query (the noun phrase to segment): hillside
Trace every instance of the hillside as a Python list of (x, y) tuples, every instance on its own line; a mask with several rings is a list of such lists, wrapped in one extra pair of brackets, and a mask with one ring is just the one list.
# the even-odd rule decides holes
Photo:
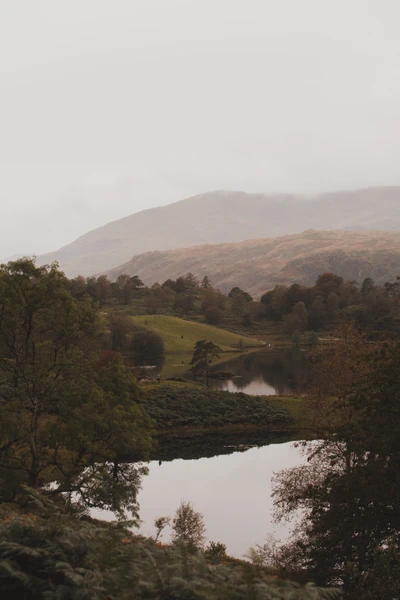
[[(159, 334), (163, 338), (166, 354), (163, 375), (182, 375), (187, 369), (193, 354), (194, 346), (197, 341), (203, 339), (211, 341), (221, 348), (220, 361), (226, 360), (226, 353), (238, 351), (241, 341), (246, 348), (254, 348), (264, 345), (259, 340), (239, 335), (207, 324), (190, 321), (171, 316), (159, 315), (133, 316), (132, 318), (135, 324), (151, 330)], [(220, 362), (216, 360), (214, 364)]]
[(320, 195), (315, 197), (309, 197), (283, 194), (279, 195), (253, 194), (231, 191), (209, 192), (168, 205), (139, 212), (89, 232), (58, 251), (41, 256), (38, 262), (42, 264), (56, 260), (68, 276), (82, 275), (87, 276), (113, 268), (129, 260), (135, 255), (150, 251), (159, 251), (196, 246), (202, 244), (216, 244), (297, 233), (309, 229), (372, 230), (400, 230), (400, 187), (382, 187)]
[(108, 272), (109, 278), (114, 279), (121, 273), (136, 274), (148, 285), (157, 281), (162, 282), (169, 278), (174, 279), (190, 271), (199, 278), (208, 274), (214, 286), (225, 292), (238, 285), (256, 297), (278, 284), (290, 284), (296, 282), (311, 286), (318, 275), (331, 270), (341, 275), (347, 280), (355, 280), (361, 283), (363, 279), (370, 276), (378, 283), (393, 281), (400, 272), (400, 232), (370, 232), (324, 231), (309, 230), (300, 234), (273, 238), (250, 240), (238, 243), (199, 246), (162, 252), (152, 252), (139, 255), (119, 267)]

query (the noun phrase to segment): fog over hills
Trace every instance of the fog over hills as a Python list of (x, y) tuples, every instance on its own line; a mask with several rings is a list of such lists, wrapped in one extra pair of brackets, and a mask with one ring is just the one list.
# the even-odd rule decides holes
[(298, 233), (310, 229), (355, 230), (400, 230), (400, 187), (382, 187), (317, 195), (313, 197), (284, 194), (250, 194), (234, 191), (215, 191), (196, 196), (165, 206), (142, 211), (105, 225), (86, 234), (59, 250), (39, 257), (40, 264), (57, 260), (68, 276), (82, 275), (86, 276), (111, 269), (124, 263), (136, 255), (151, 251), (159, 251), (191, 247), (203, 244), (213, 244), (239, 241)]
[(289, 285), (293, 283), (312, 285), (320, 273), (333, 271), (349, 280), (355, 280), (361, 283), (367, 277), (371, 277), (378, 283), (393, 281), (400, 272), (400, 232), (362, 232), (309, 230), (303, 233), (274, 238), (261, 239), (229, 244), (207, 245), (161, 252), (152, 252), (139, 255), (120, 267), (106, 273), (113, 281), (121, 273), (140, 276), (146, 285), (150, 285), (157, 281), (161, 283), (168, 278), (174, 279), (189, 272), (200, 278), (207, 274), (215, 287), (227, 292), (234, 286), (238, 285), (256, 297), (279, 284)]

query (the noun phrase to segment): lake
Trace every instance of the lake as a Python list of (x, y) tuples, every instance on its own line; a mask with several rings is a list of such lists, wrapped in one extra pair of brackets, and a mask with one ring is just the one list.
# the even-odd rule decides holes
[(229, 380), (211, 378), (208, 385), (215, 389), (226, 390), (232, 392), (244, 392), (251, 395), (281, 395), (294, 393), (297, 387), (303, 380), (307, 373), (308, 365), (306, 354), (300, 349), (294, 348), (278, 352), (270, 350), (253, 352), (240, 355), (213, 367), (211, 371), (226, 371), (234, 374), (234, 378)]
[[(149, 475), (143, 478), (143, 487), (139, 494), (141, 525), (140, 532), (147, 536), (154, 535), (153, 521), (156, 517), (168, 515), (172, 516), (182, 500), (193, 502), (196, 510), (203, 514), (207, 531), (206, 536), (208, 541), (218, 541), (226, 544), (228, 553), (241, 558), (249, 549), (257, 544), (263, 544), (267, 534), (272, 533), (281, 539), (287, 538), (289, 531), (288, 524), (276, 526), (272, 521), (271, 479), (274, 473), (282, 469), (291, 467), (304, 463), (304, 458), (292, 442), (285, 441), (254, 447), (248, 447), (254, 440), (246, 441), (245, 445), (238, 443), (239, 438), (225, 440), (224, 454), (214, 454), (219, 450), (210, 451), (211, 456), (194, 459), (177, 458), (169, 461), (157, 460), (149, 463)], [(97, 510), (92, 513), (95, 517), (111, 519), (112, 514)], [(161, 541), (168, 542), (170, 533), (167, 529)]]

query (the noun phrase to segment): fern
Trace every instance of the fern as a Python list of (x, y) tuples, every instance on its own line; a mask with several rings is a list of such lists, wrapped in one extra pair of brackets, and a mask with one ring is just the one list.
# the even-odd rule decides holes
[(272, 578), (264, 567), (230, 559), (220, 564), (210, 565), (202, 552), (193, 552), (183, 545), (162, 546), (153, 540), (133, 535), (124, 525), (94, 521), (88, 518), (81, 519), (69, 514), (34, 492), (31, 496), (31, 513), (17, 514), (0, 522), (0, 596), (2, 600), (28, 599), (63, 600), (128, 600), (132, 599), (177, 600), (336, 600), (341, 596), (337, 590), (323, 590), (311, 585), (303, 587), (295, 583)]

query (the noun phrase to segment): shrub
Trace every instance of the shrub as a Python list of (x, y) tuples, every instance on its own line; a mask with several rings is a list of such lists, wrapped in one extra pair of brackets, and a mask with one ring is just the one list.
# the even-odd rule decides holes
[(243, 393), (234, 393), (206, 388), (200, 388), (186, 387), (176, 388), (166, 385), (162, 385), (155, 390), (144, 390), (143, 404), (147, 412), (156, 422), (159, 429), (189, 426), (208, 427), (232, 425), (244, 425), (248, 424), (266, 426), (277, 423), (286, 424), (292, 423), (292, 417), (286, 409), (272, 406), (265, 397), (250, 396)]

